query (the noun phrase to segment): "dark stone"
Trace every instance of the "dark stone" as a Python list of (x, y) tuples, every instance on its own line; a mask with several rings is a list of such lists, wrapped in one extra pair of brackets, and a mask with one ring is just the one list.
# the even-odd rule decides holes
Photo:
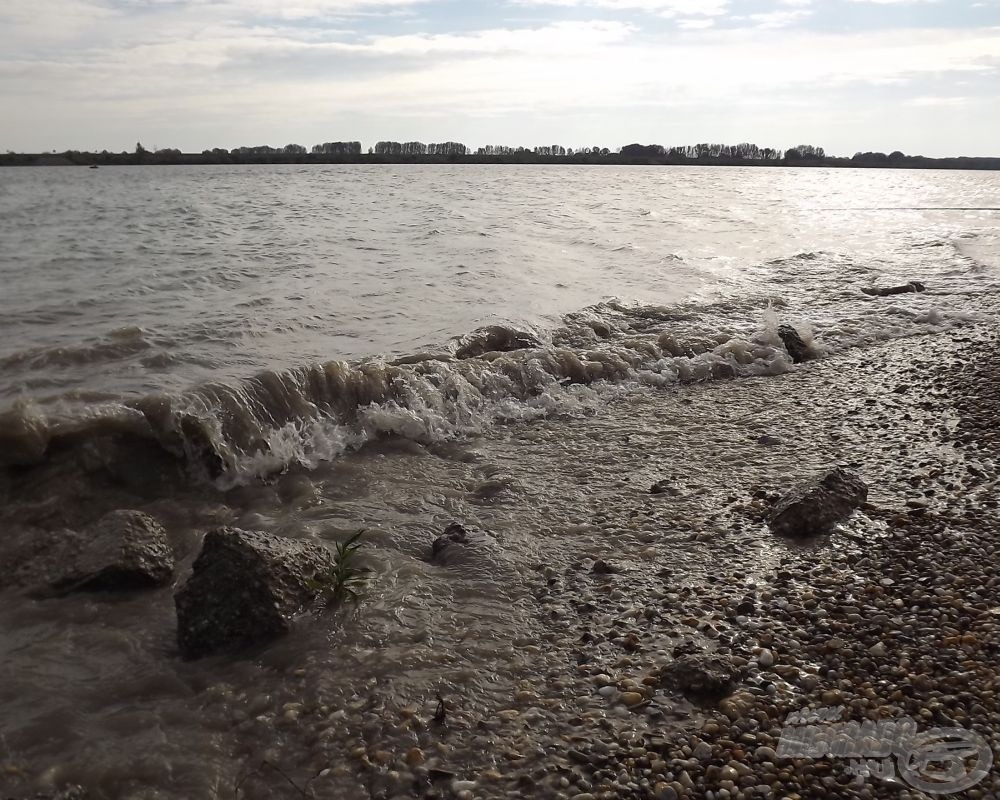
[(478, 357), (490, 352), (508, 352), (516, 350), (540, 347), (541, 343), (537, 337), (530, 333), (498, 325), (494, 325), (478, 329), (462, 339), (460, 345), (455, 352), (456, 359), (465, 359)]
[(660, 480), (652, 485), (649, 490), (651, 494), (667, 494), (671, 496), (676, 496), (681, 493), (667, 480)]
[(432, 542), (428, 561), (437, 566), (452, 569), (462, 577), (481, 581), (484, 588), (498, 581), (505, 584), (509, 591), (521, 584), (523, 567), (512, 560), (502, 541), (491, 532), (473, 528), (469, 529), (458, 523), (453, 522)]
[(926, 286), (918, 281), (913, 281), (904, 285), (892, 287), (878, 288), (871, 288), (867, 287), (862, 289), (862, 292), (868, 295), (882, 297), (890, 296), (909, 293), (917, 293), (926, 291)]
[(174, 567), (174, 556), (165, 531), (155, 519), (141, 512), (121, 510), (108, 513), (96, 523), (79, 532), (67, 529), (47, 530), (32, 528), (14, 528), (5, 541), (4, 560), (7, 568), (0, 583), (28, 588), (32, 594), (43, 596), (78, 591), (120, 591), (153, 587), (165, 584), (171, 579)]
[(441, 536), (437, 537), (432, 543), (431, 556), (431, 561), (438, 562), (446, 560), (443, 554), (451, 547), (455, 545), (468, 545), (470, 541), (469, 537), (469, 533), (466, 528), (457, 522), (453, 522), (447, 526)]
[(120, 510), (109, 513), (84, 532), (84, 545), (73, 563), (68, 565), (68, 572), (53, 584), (59, 589), (82, 590), (124, 590), (153, 587), (166, 584), (171, 579), (174, 568), (174, 556), (165, 531), (161, 525), (149, 515), (136, 511)]
[(175, 595), (178, 627), (178, 644), (183, 657), (196, 658), (222, 652), (234, 652), (254, 644), (264, 643), (287, 633), (295, 615), (313, 601), (317, 593), (317, 586), (334, 567), (335, 558), (326, 548), (316, 543), (230, 528), (221, 528), (209, 532), (205, 537), (200, 554), (194, 562), (192, 575)]
[(781, 324), (778, 329), (778, 335), (794, 363), (800, 363), (807, 360), (812, 357), (812, 352), (794, 327), (786, 324)]
[(43, 460), (49, 443), (49, 432), (44, 419), (25, 403), (15, 403), (12, 408), (0, 414), (0, 466), (12, 465), (19, 466), (36, 464)]
[(855, 510), (867, 501), (868, 488), (858, 475), (835, 467), (785, 495), (776, 505), (770, 521), (771, 530), (781, 535), (799, 537), (826, 532), (835, 524), (847, 518)]
[(597, 560), (594, 564), (591, 570), (592, 574), (605, 575), (616, 574), (622, 571), (620, 568), (613, 564), (602, 560)]
[(716, 654), (686, 655), (679, 657), (663, 668), (660, 673), (661, 683), (666, 687), (694, 697), (715, 698), (723, 697), (733, 692), (741, 677), (740, 669), (726, 657)]

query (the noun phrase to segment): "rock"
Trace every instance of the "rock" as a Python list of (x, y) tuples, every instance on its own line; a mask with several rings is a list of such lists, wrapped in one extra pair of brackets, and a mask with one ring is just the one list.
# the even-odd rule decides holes
[(474, 331), (461, 339), (460, 345), (455, 351), (456, 358), (463, 359), (478, 357), (490, 352), (508, 352), (521, 349), (534, 348), (541, 346), (541, 342), (537, 337), (530, 333), (499, 325), (494, 325), (481, 328)]
[(621, 569), (615, 564), (602, 560), (597, 560), (592, 566), (591, 571), (593, 574), (602, 575), (608, 575), (620, 573)]
[(787, 324), (779, 325), (777, 333), (782, 342), (794, 363), (800, 363), (812, 357), (813, 353), (795, 328)]
[(740, 678), (740, 672), (736, 665), (726, 657), (716, 654), (688, 655), (676, 659), (661, 670), (660, 677), (662, 685), (685, 694), (700, 697), (722, 697), (732, 692)]
[(431, 549), (431, 561), (440, 564), (448, 564), (450, 554), (457, 552), (455, 546), (465, 546), (470, 544), (470, 535), (467, 529), (456, 521), (447, 526), (442, 534), (433, 541)]
[(641, 693), (628, 691), (622, 693), (619, 697), (620, 702), (629, 707), (633, 707), (642, 703), (645, 699)]
[(757, 444), (764, 446), (776, 446), (780, 445), (784, 442), (780, 437), (770, 434), (764, 434), (757, 438)]
[(215, 653), (236, 651), (250, 645), (269, 641), (288, 632), (294, 615), (310, 603), (318, 593), (316, 584), (334, 567), (334, 557), (327, 549), (315, 543), (231, 528), (221, 528), (208, 532), (190, 577), (175, 595), (178, 627), (178, 645), (184, 658), (196, 658)]
[(124, 590), (157, 586), (168, 583), (174, 571), (174, 556), (165, 531), (161, 525), (149, 515), (138, 511), (120, 510), (109, 513), (85, 531), (83, 548), (69, 570), (56, 584), (56, 588), (78, 590)]
[(691, 757), (703, 763), (710, 761), (713, 756), (713, 748), (707, 741), (699, 741), (695, 747), (693, 748)]
[(878, 288), (870, 287), (862, 288), (862, 292), (870, 296), (884, 297), (908, 293), (917, 293), (926, 291), (925, 285), (917, 281), (912, 281), (904, 285), (891, 287)]
[(0, 466), (14, 465), (19, 466), (35, 464), (43, 459), (49, 443), (49, 432), (44, 418), (26, 401), (15, 402), (9, 410), (0, 414)]
[(867, 501), (868, 488), (858, 475), (835, 467), (784, 496), (776, 505), (770, 521), (773, 532), (786, 536), (801, 537), (826, 532), (830, 527), (846, 518), (856, 509)]
[(651, 485), (649, 492), (652, 494), (666, 494), (672, 496), (677, 496), (681, 493), (667, 480), (661, 480)]
[(121, 510), (108, 513), (96, 523), (80, 531), (16, 528), (9, 532), (5, 545), (4, 560), (7, 568), (3, 577), (3, 584), (27, 587), (34, 593), (44, 596), (52, 592), (61, 593), (76, 591), (117, 591), (153, 587), (167, 583), (173, 574), (174, 556), (165, 531), (154, 518), (141, 512)]
[(519, 572), (514, 566), (508, 553), (496, 536), (489, 532), (467, 528), (460, 524), (453, 522), (432, 543), (429, 561), (438, 566), (453, 568), (461, 572), (462, 576), (484, 578), (496, 580), (500, 577), (513, 583), (520, 581)]

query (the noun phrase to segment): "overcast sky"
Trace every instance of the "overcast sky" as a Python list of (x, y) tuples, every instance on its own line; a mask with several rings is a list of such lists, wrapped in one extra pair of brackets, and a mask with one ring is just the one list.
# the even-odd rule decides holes
[(0, 0), (0, 150), (122, 149), (175, 147), (183, 150), (360, 139), (366, 147), (381, 139), (525, 145), (618, 146), (632, 142), (672, 144), (749, 141), (781, 148), (809, 142), (836, 154), (895, 149), (926, 155), (1000, 155), (1000, 0), (513, 0), (493, 3), (441, 0)]

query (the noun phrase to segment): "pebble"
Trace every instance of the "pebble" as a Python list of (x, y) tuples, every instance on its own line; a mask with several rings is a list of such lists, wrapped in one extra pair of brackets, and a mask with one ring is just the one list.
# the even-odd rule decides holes
[(623, 692), (618, 699), (627, 706), (632, 707), (638, 705), (644, 701), (645, 699), (643, 695), (637, 692)]

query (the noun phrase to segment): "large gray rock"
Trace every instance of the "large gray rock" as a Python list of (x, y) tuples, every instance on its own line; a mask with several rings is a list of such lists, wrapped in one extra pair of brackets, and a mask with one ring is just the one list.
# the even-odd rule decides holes
[(708, 698), (722, 697), (732, 692), (742, 677), (740, 670), (730, 659), (718, 654), (707, 654), (703, 655), (683, 655), (661, 669), (660, 674), (661, 683), (666, 687), (690, 696)]
[(141, 512), (122, 510), (109, 513), (82, 531), (41, 529), (28, 527), (11, 529), (4, 542), (5, 569), (0, 584), (27, 588), (38, 594), (63, 593), (74, 591), (119, 591), (154, 587), (170, 582), (174, 567), (174, 556), (165, 531), (155, 519)]
[(179, 648), (185, 658), (197, 658), (215, 653), (236, 651), (251, 645), (269, 641), (288, 632), (294, 616), (314, 600), (322, 583), (334, 565), (334, 556), (328, 549), (316, 543), (230, 528), (220, 528), (207, 533), (189, 579), (175, 594)]
[(800, 537), (827, 532), (833, 525), (843, 520), (867, 501), (868, 487), (858, 475), (835, 467), (785, 495), (776, 505), (769, 524), (773, 531), (784, 536)]

